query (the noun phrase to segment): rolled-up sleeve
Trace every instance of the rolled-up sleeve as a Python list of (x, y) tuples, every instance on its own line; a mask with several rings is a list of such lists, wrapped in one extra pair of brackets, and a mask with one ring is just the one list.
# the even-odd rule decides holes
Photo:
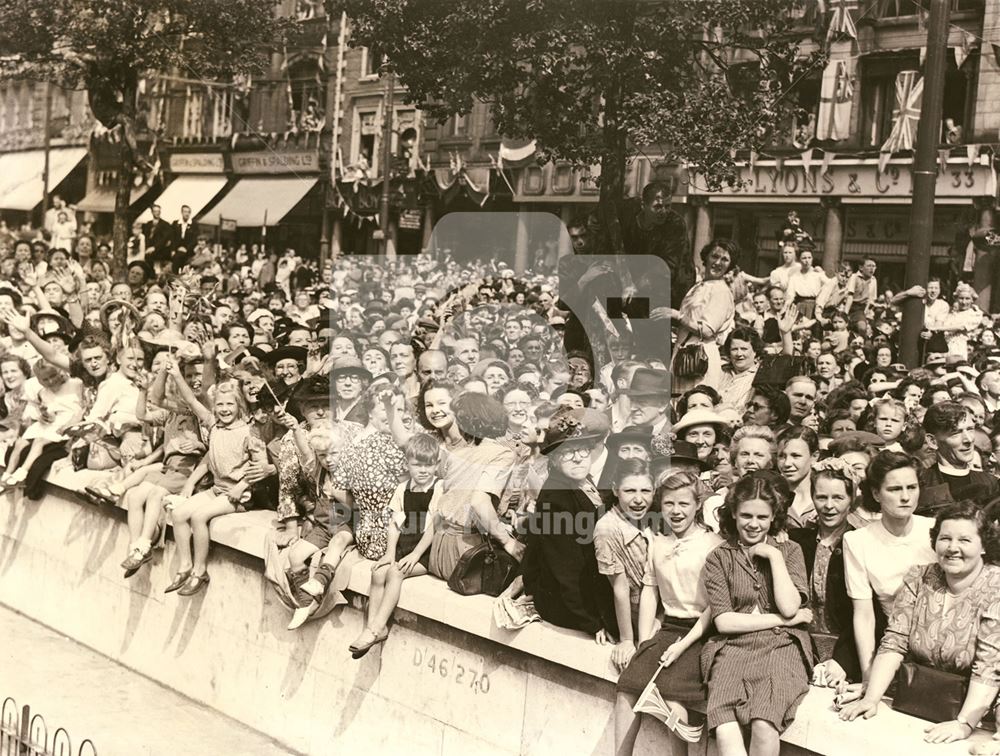
[(609, 512), (600, 519), (595, 527), (593, 536), (595, 553), (599, 573), (605, 575), (613, 575), (624, 573), (625, 569), (614, 546), (616, 531), (613, 512)]
[(898, 653), (905, 656), (909, 652), (911, 628), (921, 621), (916, 615), (918, 610), (917, 602), (926, 566), (914, 566), (909, 569), (904, 577), (903, 583), (894, 600), (893, 608), (887, 629), (880, 643), (878, 654), (889, 653)]
[(995, 688), (1000, 686), (1000, 602), (991, 602), (985, 609), (980, 617), (971, 674), (971, 680)]
[(707, 596), (713, 619), (725, 613), (735, 611), (732, 600), (732, 596), (725, 563), (732, 561), (721, 554), (720, 549), (716, 549), (707, 558), (704, 570), (704, 579)]

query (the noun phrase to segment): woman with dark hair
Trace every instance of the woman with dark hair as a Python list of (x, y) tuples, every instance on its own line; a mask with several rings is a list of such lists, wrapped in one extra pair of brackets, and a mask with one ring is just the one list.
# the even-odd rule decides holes
[(816, 432), (809, 428), (800, 426), (786, 427), (779, 433), (777, 439), (777, 468), (788, 485), (793, 497), (788, 512), (788, 522), (791, 527), (804, 527), (816, 520), (816, 512), (811, 496), (810, 469), (819, 460), (819, 440)]
[[(707, 557), (723, 541), (702, 521), (702, 507), (711, 492), (694, 471), (669, 474), (660, 484), (653, 497), (653, 506), (659, 517), (655, 532), (648, 532), (650, 540), (644, 570), (639, 605), (638, 648), (618, 680), (615, 710), (615, 754), (622, 756), (632, 753), (641, 720), (633, 710), (639, 696), (655, 674), (657, 690), (682, 722), (687, 722), (688, 714), (683, 705), (704, 701), (706, 693), (699, 665), (703, 639), (711, 624), (711, 615), (702, 575)], [(663, 619), (657, 632), (656, 627), (657, 608), (663, 606)]]
[(934, 521), (930, 518), (913, 514), (919, 500), (919, 463), (907, 454), (884, 451), (876, 455), (868, 466), (862, 488), (862, 508), (882, 515), (880, 519), (863, 528), (845, 534), (843, 539), (846, 587), (853, 604), (853, 626), (859, 662), (863, 678), (867, 680), (874, 653), (885, 629), (886, 618), (892, 611), (893, 601), (910, 566), (930, 564), (934, 559), (934, 553), (929, 542), (929, 533)]
[(3, 384), (3, 392), (0, 398), (0, 447), (0, 464), (4, 463), (8, 448), (19, 438), (21, 430), (21, 417), (27, 402), (24, 392), (25, 382), (32, 377), (31, 366), (23, 357), (4, 353), (0, 358), (0, 378)]
[[(945, 507), (938, 514), (929, 535), (936, 559), (931, 564), (910, 566), (896, 596), (888, 628), (878, 649), (861, 699), (842, 708), (841, 719), (871, 718), (878, 713), (880, 700), (889, 687), (903, 661), (908, 660), (921, 666), (968, 677), (968, 688), (958, 714), (925, 729), (924, 741), (946, 743), (969, 738), (996, 698), (1000, 685), (1000, 569), (996, 564), (998, 554), (997, 527), (974, 502), (965, 501)], [(897, 700), (906, 691), (897, 689)]]
[[(500, 442), (507, 429), (507, 416), (500, 402), (483, 394), (464, 392), (450, 401), (448, 411), (454, 419), (447, 431), (449, 437), (456, 432), (461, 437), (458, 443), (443, 447), (439, 473), (442, 480), (442, 494), (434, 517), (427, 524), (433, 531), (429, 565), (431, 573), (447, 581), (463, 555), (470, 549), (482, 543), (482, 535), (494, 538), (510, 554), (520, 561), (525, 547), (515, 539), (499, 519), (496, 509), (514, 464), (515, 456), (509, 446)], [(433, 400), (435, 392), (426, 392), (424, 401)], [(433, 420), (436, 416), (436, 410), (430, 409), (427, 416)]]
[(814, 464), (809, 479), (817, 518), (807, 526), (789, 529), (789, 537), (801, 547), (809, 580), (810, 607), (814, 613), (810, 628), (819, 663), (813, 673), (813, 683), (832, 687), (845, 679), (855, 683), (861, 678), (853, 632), (853, 606), (847, 594), (844, 574), (843, 535), (854, 529), (847, 520), (855, 505), (860, 477), (847, 462), (834, 457)]
[(760, 366), (760, 358), (763, 353), (763, 340), (753, 327), (740, 326), (733, 330), (726, 340), (722, 352), (728, 359), (728, 364), (722, 368), (722, 376), (719, 387), (720, 401), (734, 407), (742, 414), (753, 393), (753, 383)]
[(786, 483), (776, 472), (755, 470), (733, 484), (720, 515), (720, 529), (727, 540), (707, 557), (704, 581), (717, 634), (706, 643), (702, 653), (702, 667), (708, 681), (708, 727), (715, 730), (720, 756), (746, 755), (745, 731), (749, 729), (751, 754), (778, 756), (781, 733), (792, 723), (797, 706), (807, 692), (814, 653), (806, 625), (812, 620), (812, 612), (806, 606), (809, 590), (802, 550), (793, 540), (779, 543), (772, 537), (784, 530), (790, 494)]
[(713, 410), (721, 401), (720, 393), (710, 386), (704, 385), (697, 385), (685, 392), (680, 398), (677, 403), (676, 412), (676, 417), (683, 417), (689, 410), (698, 409), (704, 409)]
[(455, 447), (464, 444), (463, 436), (455, 422), (455, 416), (451, 408), (452, 401), (459, 393), (458, 389), (449, 382), (431, 379), (421, 385), (416, 404), (416, 413), (418, 422), (437, 436), (445, 447)]
[[(713, 240), (699, 251), (705, 273), (703, 280), (693, 286), (684, 297), (679, 310), (671, 308), (657, 308), (650, 314), (654, 320), (668, 319), (679, 325), (671, 369), (675, 379), (673, 390), (675, 394), (681, 393), (687, 388), (701, 383), (718, 389), (722, 379), (722, 364), (720, 345), (724, 344), (734, 324), (735, 304), (732, 292), (725, 278), (738, 255), (738, 247), (731, 240)], [(696, 370), (698, 361), (691, 356), (704, 352), (706, 368)]]

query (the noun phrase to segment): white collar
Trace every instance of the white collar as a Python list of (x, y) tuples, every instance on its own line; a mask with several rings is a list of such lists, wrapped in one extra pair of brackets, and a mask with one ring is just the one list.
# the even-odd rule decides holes
[(956, 477), (965, 477), (969, 475), (971, 471), (971, 468), (958, 468), (950, 465), (938, 459), (937, 465), (939, 470), (944, 474)]

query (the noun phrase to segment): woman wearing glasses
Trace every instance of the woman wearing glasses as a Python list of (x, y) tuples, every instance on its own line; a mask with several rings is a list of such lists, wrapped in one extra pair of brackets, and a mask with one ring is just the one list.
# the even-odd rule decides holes
[(558, 410), (550, 420), (541, 451), (548, 458), (549, 474), (538, 496), (535, 510), (528, 523), (528, 541), (522, 568), (525, 592), (534, 597), (535, 606), (542, 619), (555, 625), (587, 632), (604, 645), (617, 630), (618, 625), (610, 583), (599, 571), (593, 536), (595, 524), (604, 511), (602, 499), (589, 475), (593, 457), (598, 454), (609, 429), (609, 422), (603, 414), (590, 410), (567, 409)]

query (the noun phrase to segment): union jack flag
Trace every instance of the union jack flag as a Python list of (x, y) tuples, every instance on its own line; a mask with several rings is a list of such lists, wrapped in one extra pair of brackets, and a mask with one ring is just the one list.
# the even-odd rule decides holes
[(923, 80), (915, 70), (904, 70), (897, 74), (895, 86), (896, 106), (893, 112), (893, 125), (891, 133), (881, 148), (880, 152), (889, 153), (914, 149), (916, 131), (921, 109), (923, 86)]

